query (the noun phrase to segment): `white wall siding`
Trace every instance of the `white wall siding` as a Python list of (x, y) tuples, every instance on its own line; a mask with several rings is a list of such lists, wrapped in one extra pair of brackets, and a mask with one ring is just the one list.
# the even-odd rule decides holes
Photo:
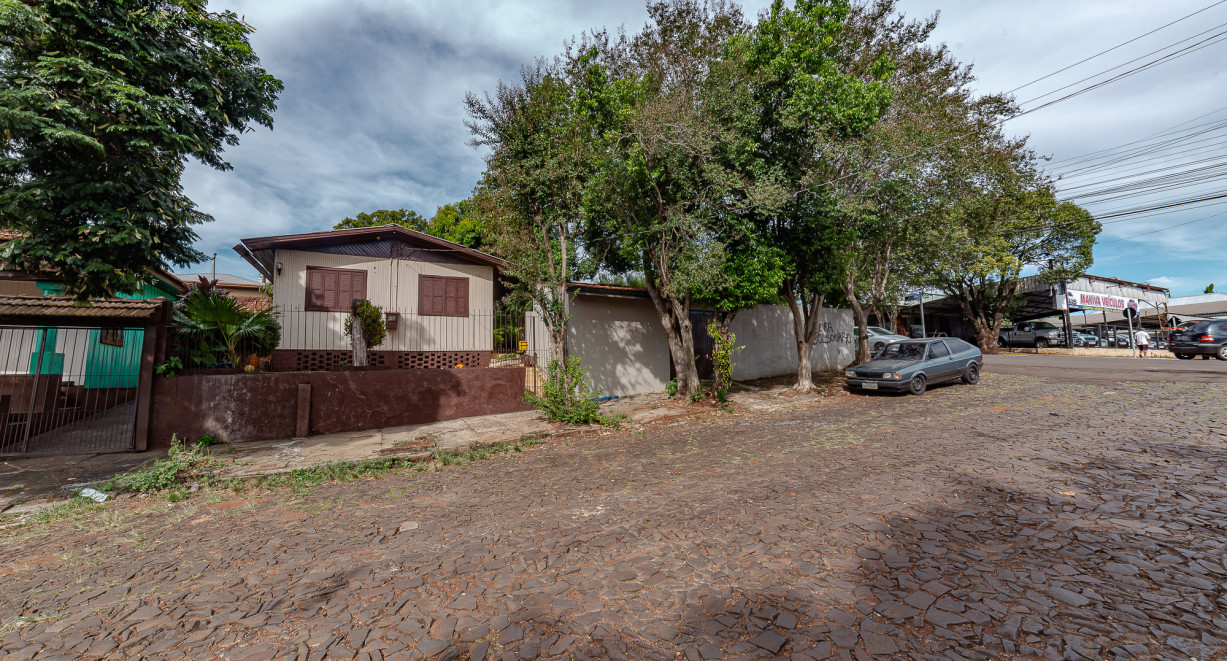
[[(493, 267), (473, 264), (448, 264), (299, 251), (277, 250), (276, 259), (282, 266), (282, 275), (275, 279), (273, 303), (281, 311), (283, 328), (281, 349), (349, 349), (349, 339), (343, 332), (346, 313), (305, 311), (307, 266), (367, 270), (367, 299), (387, 312), (397, 312), (402, 314), (398, 329), (390, 331), (384, 343), (372, 349), (396, 351), (436, 351), (493, 350)], [(417, 312), (419, 274), (469, 278), (469, 317), (418, 317)]]
[[(747, 380), (796, 373), (797, 353), (791, 311), (787, 306), (763, 305), (738, 313), (729, 329), (736, 335), (736, 345), (746, 347), (734, 354), (734, 380)], [(839, 370), (854, 362), (856, 349), (853, 316), (850, 310), (823, 307), (818, 334), (811, 355), (811, 366), (816, 371)]]
[(57, 330), (55, 351), (63, 355), (62, 380), (83, 384), (85, 380), (87, 360), (87, 354), (92, 344), (97, 342), (97, 331), (94, 331), (95, 339), (91, 344), (91, 329), (61, 328)]
[(0, 374), (28, 374), (31, 370), (30, 362), (38, 341), (40, 330), (36, 328), (8, 328), (0, 330)]

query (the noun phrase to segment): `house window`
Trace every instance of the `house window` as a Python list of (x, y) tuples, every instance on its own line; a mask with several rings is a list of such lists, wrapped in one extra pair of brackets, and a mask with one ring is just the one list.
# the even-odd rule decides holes
[(440, 316), (469, 317), (468, 291), (469, 279), (461, 277), (448, 277), (419, 275), (419, 298), (418, 311), (421, 316)]
[(366, 299), (366, 270), (343, 269), (307, 266), (306, 271), (306, 294), (305, 309), (309, 311), (342, 312), (349, 312), (353, 299)]
[(114, 328), (101, 328), (99, 342), (103, 344), (120, 347), (124, 346), (124, 334), (122, 329)]

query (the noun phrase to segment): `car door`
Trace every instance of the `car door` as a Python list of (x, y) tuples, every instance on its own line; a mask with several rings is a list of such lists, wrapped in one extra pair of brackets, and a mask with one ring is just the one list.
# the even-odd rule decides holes
[(950, 378), (953, 374), (958, 372), (958, 366), (953, 360), (949, 349), (943, 341), (934, 341), (929, 344), (926, 369), (931, 381), (941, 380)]

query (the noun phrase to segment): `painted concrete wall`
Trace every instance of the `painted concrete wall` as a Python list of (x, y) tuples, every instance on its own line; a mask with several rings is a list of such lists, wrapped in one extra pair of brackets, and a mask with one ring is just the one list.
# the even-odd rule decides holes
[(287, 438), (295, 435), (300, 384), (310, 385), (309, 426), (312, 433), (331, 433), (405, 425), (527, 410), (523, 398), (526, 375), (523, 368), (474, 368), (470, 369), (383, 370), (212, 375), (184, 375), (153, 380), (149, 443), (151, 448), (167, 447), (173, 435), (192, 440), (207, 432), (222, 441), (231, 442)]
[[(734, 320), (731, 329), (736, 337), (736, 344), (746, 348), (734, 353), (734, 380), (748, 380), (795, 373), (797, 356), (791, 312), (787, 306), (763, 306), (740, 312)], [(850, 310), (824, 307), (818, 333), (811, 355), (812, 368), (816, 371), (829, 371), (842, 369), (854, 361), (856, 351), (853, 316)]]
[[(310, 266), (366, 270), (367, 274), (367, 299), (387, 312), (402, 312), (400, 324), (377, 349), (392, 351), (430, 351), (493, 350), (493, 333), (494, 275), (492, 267), (473, 264), (447, 264), (287, 250), (277, 250), (276, 261), (282, 263), (282, 275), (274, 279), (273, 303), (282, 314), (282, 349), (349, 349), (349, 338), (342, 333), (346, 313), (306, 311), (306, 267)], [(419, 274), (469, 278), (469, 317), (417, 317)]]
[(568, 328), (567, 350), (571, 354), (580, 356), (590, 375), (593, 385), (607, 396), (622, 396), (639, 393), (663, 391), (670, 377), (670, 354), (665, 334), (651, 301), (579, 295), (572, 304), (570, 324)]
[[(649, 300), (579, 295), (572, 304), (568, 340), (568, 353), (580, 356), (595, 386), (606, 395), (624, 395), (663, 391), (670, 377), (671, 362), (666, 335)], [(738, 344), (746, 347), (734, 355), (734, 378), (740, 381), (796, 373), (796, 352), (790, 310), (784, 306), (760, 306), (740, 313), (731, 326)], [(855, 360), (855, 342), (851, 310), (824, 308), (820, 329), (811, 357), (814, 371), (840, 370)], [(540, 341), (540, 348), (548, 349), (548, 341)], [(548, 338), (542, 325), (541, 337)]]

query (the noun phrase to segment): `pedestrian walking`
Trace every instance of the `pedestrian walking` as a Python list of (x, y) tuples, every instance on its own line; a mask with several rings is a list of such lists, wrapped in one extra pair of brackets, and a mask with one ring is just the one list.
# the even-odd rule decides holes
[(1135, 343), (1140, 351), (1140, 355), (1143, 359), (1147, 357), (1147, 352), (1150, 341), (1150, 336), (1145, 330), (1139, 329), (1134, 336)]

